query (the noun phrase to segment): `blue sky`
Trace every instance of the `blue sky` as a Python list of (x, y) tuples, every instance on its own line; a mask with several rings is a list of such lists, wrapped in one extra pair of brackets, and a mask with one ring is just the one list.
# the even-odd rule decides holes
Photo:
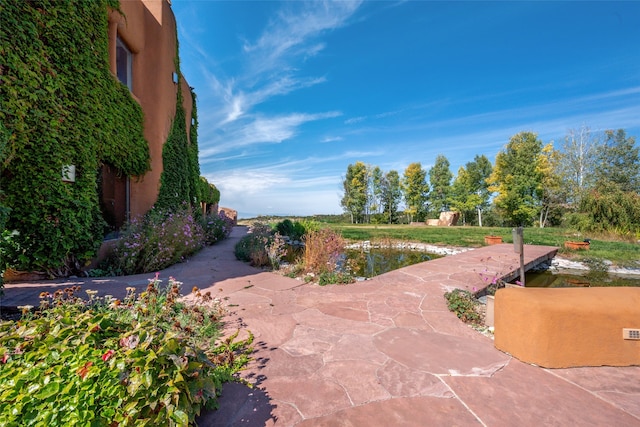
[(341, 213), (342, 181), (348, 165), (360, 161), (402, 174), (409, 163), (420, 162), (427, 171), (440, 153), (449, 159), (452, 173), (481, 153), (493, 161), (512, 135), (522, 131), (535, 131), (544, 143), (552, 142), (559, 149), (568, 130), (588, 126), (593, 131), (623, 128), (640, 141), (640, 2), (558, 2), (312, 1), (257, 2), (173, 0), (172, 6), (177, 19), (182, 72), (198, 96), (200, 166), (202, 174), (221, 190), (221, 205), (237, 209), (241, 217), (276, 214), (301, 215)]

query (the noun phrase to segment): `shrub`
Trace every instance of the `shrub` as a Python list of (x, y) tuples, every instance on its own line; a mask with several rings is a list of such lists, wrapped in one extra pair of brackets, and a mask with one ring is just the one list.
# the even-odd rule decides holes
[(465, 290), (455, 289), (444, 294), (444, 296), (448, 304), (448, 309), (456, 314), (458, 318), (467, 323), (477, 324), (481, 322), (481, 316), (479, 312), (479, 303), (471, 293)]
[(322, 272), (318, 277), (318, 285), (323, 286), (330, 284), (347, 284), (355, 282), (353, 278), (350, 274), (342, 272), (337, 272)]
[(274, 234), (272, 229), (266, 223), (256, 222), (251, 226), (247, 235), (242, 238), (236, 245), (234, 251), (237, 259), (248, 262), (253, 266), (259, 267), (266, 266), (270, 266), (274, 269), (278, 269), (282, 259), (286, 254), (286, 244), (281, 235), (277, 232)]
[(306, 228), (302, 221), (297, 221), (293, 222), (289, 218), (277, 223), (274, 228), (281, 236), (285, 236), (294, 241), (300, 241), (308, 230)]
[(204, 246), (203, 228), (195, 220), (189, 210), (185, 209), (176, 213), (170, 213), (154, 210), (139, 220), (133, 220), (121, 231), (121, 238), (110, 259), (110, 268), (116, 274), (134, 274), (152, 272), (165, 268), (180, 261), (196, 252)]
[(266, 247), (266, 243), (272, 234), (271, 228), (266, 223), (255, 222), (249, 229), (249, 234), (248, 234), (239, 240), (235, 247), (234, 252), (237, 259), (248, 262), (252, 265), (257, 267), (270, 265)]
[(207, 245), (212, 245), (228, 237), (233, 228), (233, 220), (224, 215), (207, 215), (202, 218), (200, 222), (204, 235), (204, 243)]
[(331, 273), (336, 271), (340, 260), (344, 254), (344, 240), (341, 235), (330, 229), (321, 229), (321, 230), (310, 232), (305, 235), (305, 243), (304, 262), (306, 270), (318, 274), (325, 272)]
[(570, 224), (574, 226), (580, 231), (599, 232), (606, 231), (624, 235), (628, 233), (634, 234), (640, 230), (640, 195), (634, 192), (625, 192), (614, 186), (601, 191), (595, 190), (589, 193), (582, 199), (580, 207), (581, 215), (574, 216), (571, 220)]
[(310, 232), (314, 232), (320, 230), (321, 228), (321, 224), (317, 221), (309, 218), (305, 218), (298, 221), (298, 222), (304, 230), (305, 234)]
[(202, 295), (196, 290), (197, 305), (186, 305), (178, 301), (180, 283), (170, 279), (168, 287), (162, 288), (157, 278), (150, 281), (146, 291), (137, 296), (131, 288), (124, 301), (94, 298), (93, 291), (88, 291), (89, 302), (75, 296), (80, 287), (57, 292), (53, 296), (42, 294), (41, 310), (16, 322), (0, 322), (0, 394), (3, 404), (0, 408), (0, 425), (185, 425), (192, 423), (201, 409), (215, 407), (222, 383), (234, 379), (234, 375), (247, 363), (252, 336), (242, 341), (236, 341), (237, 334), (216, 346), (213, 340), (217, 337), (221, 308), (208, 294)]
[(254, 236), (249, 234), (241, 238), (234, 248), (234, 252), (237, 259), (243, 261), (247, 262), (251, 262), (254, 252), (265, 251), (265, 258), (266, 254), (262, 240), (258, 239)]
[(274, 270), (278, 270), (280, 268), (280, 264), (282, 260), (287, 254), (287, 244), (283, 238), (280, 234), (276, 232), (273, 236), (265, 242), (266, 246), (265, 249), (271, 266)]

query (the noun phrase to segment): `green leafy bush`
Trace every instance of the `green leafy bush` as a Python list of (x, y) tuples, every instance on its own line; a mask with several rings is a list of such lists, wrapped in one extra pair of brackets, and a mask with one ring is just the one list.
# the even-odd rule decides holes
[(294, 241), (300, 241), (306, 233), (306, 229), (303, 223), (298, 221), (292, 221), (289, 219), (285, 219), (275, 225), (275, 229), (281, 236), (285, 236)]
[(245, 340), (237, 340), (237, 334), (219, 344), (215, 345), (222, 308), (207, 294), (203, 295), (196, 290), (196, 305), (186, 305), (178, 300), (180, 283), (171, 279), (164, 289), (156, 277), (139, 297), (131, 288), (123, 301), (107, 298), (103, 300), (94, 297), (94, 291), (87, 291), (91, 299), (85, 301), (76, 296), (79, 287), (57, 292), (53, 295), (42, 294), (41, 310), (32, 315), (26, 311), (21, 321), (0, 323), (0, 419), (0, 425), (158, 425), (188, 425), (203, 408), (214, 408), (223, 382), (233, 380), (235, 375), (248, 361), (252, 336)]
[(271, 264), (268, 251), (268, 247), (273, 238), (273, 231), (266, 223), (255, 222), (250, 228), (248, 234), (242, 238), (236, 245), (234, 251), (237, 259), (248, 262), (255, 267), (267, 266)]
[(333, 272), (323, 272), (319, 274), (318, 279), (318, 284), (321, 286), (332, 284), (348, 284), (354, 282), (354, 277), (347, 273), (336, 271)]
[(456, 314), (458, 318), (467, 323), (477, 324), (481, 322), (482, 318), (479, 312), (479, 303), (473, 295), (473, 294), (468, 291), (459, 289), (455, 289), (445, 293), (444, 296), (447, 301), (448, 309)]
[(568, 216), (567, 221), (569, 226), (583, 232), (609, 232), (623, 236), (627, 234), (635, 235), (640, 229), (640, 195), (634, 192), (625, 192), (614, 186), (601, 190), (595, 190), (589, 193), (582, 199), (579, 213)]

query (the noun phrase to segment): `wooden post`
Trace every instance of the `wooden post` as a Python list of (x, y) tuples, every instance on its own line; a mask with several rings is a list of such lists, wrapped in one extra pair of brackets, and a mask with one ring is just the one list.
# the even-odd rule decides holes
[(512, 229), (512, 234), (514, 246), (514, 252), (519, 253), (520, 257), (520, 278), (521, 286), (525, 287), (525, 281), (524, 258), (523, 228), (522, 226)]

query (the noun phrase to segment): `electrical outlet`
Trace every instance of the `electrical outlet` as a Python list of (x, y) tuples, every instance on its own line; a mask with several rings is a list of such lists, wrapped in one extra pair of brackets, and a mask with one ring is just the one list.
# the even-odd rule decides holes
[(640, 329), (623, 328), (623, 339), (628, 340), (640, 340)]

